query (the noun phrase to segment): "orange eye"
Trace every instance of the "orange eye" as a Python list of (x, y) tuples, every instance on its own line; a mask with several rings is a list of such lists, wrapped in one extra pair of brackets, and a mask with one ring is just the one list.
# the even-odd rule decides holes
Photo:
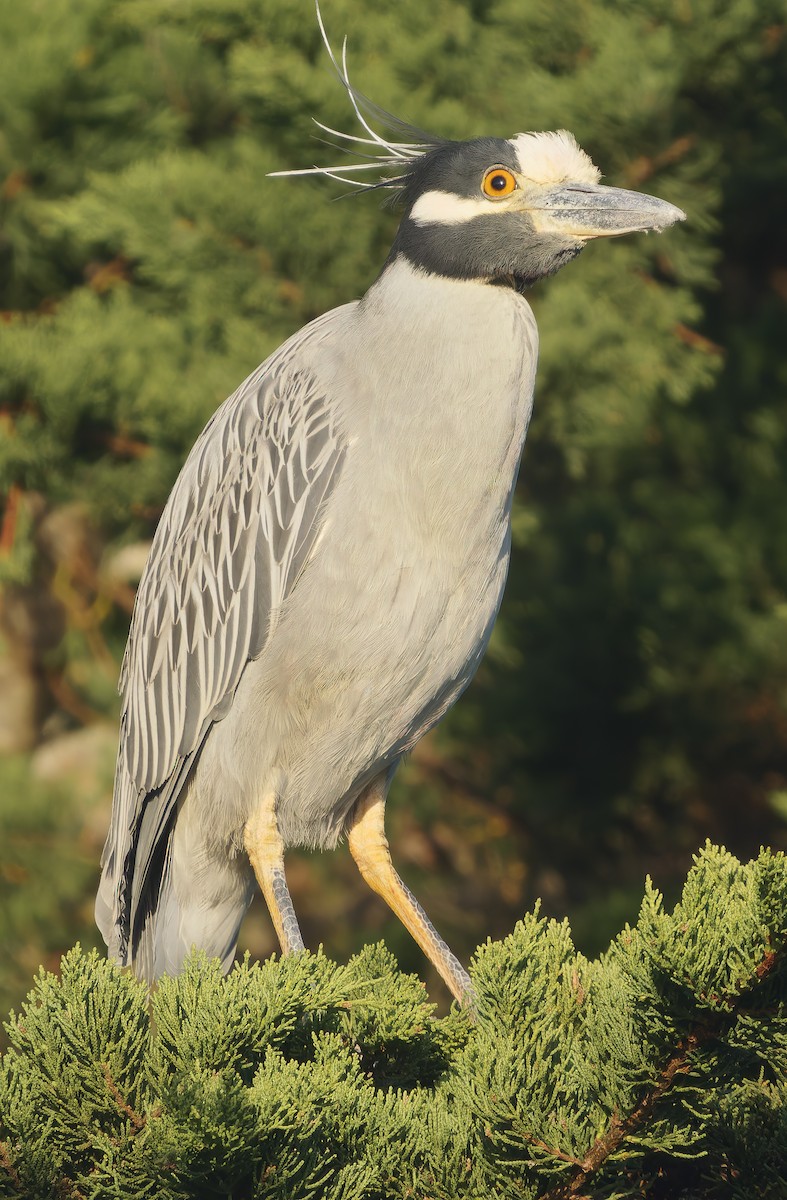
[(511, 194), (517, 187), (516, 179), (509, 169), (498, 165), (487, 170), (482, 181), (482, 190), (485, 196), (494, 199), (502, 198)]

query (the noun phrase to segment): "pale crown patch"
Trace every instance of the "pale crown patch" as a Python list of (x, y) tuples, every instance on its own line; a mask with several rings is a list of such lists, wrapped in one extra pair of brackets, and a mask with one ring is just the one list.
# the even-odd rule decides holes
[(568, 181), (592, 184), (597, 184), (602, 174), (586, 153), (580, 147), (572, 134), (564, 129), (553, 132), (539, 132), (521, 133), (509, 140), (517, 153), (520, 174), (534, 183), (549, 185)]

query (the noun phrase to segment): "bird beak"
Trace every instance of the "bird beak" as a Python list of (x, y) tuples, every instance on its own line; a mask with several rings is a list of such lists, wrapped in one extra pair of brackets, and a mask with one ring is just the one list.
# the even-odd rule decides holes
[(582, 239), (618, 236), (629, 233), (653, 230), (662, 231), (677, 222), (686, 219), (686, 214), (676, 206), (647, 194), (592, 184), (564, 184), (549, 189), (528, 203), (527, 208), (536, 229), (542, 232), (557, 233)]

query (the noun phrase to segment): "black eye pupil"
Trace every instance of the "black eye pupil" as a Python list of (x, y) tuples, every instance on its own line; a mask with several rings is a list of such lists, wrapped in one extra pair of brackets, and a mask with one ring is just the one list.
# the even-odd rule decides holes
[(493, 176), (490, 182), (493, 189), (497, 191), (501, 191), (505, 189), (507, 185), (507, 179), (503, 174), (498, 174)]

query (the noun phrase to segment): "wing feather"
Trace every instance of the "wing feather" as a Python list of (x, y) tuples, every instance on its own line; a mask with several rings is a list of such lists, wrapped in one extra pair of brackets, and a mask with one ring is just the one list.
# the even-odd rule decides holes
[[(247, 663), (263, 653), (280, 608), (298, 578), (319, 532), (321, 514), (347, 448), (335, 407), (310, 373), (296, 366), (298, 341), (287, 345), (257, 371), (214, 414), (189, 455), (164, 510), (138, 591), (119, 684), (122, 696), (121, 736), (112, 823), (103, 858), (106, 882), (102, 883), (102, 930), (122, 959), (135, 923), (135, 909), (151, 904), (143, 895), (161, 840), (171, 827), (171, 812), (206, 733), (226, 712)], [(113, 921), (107, 917), (108, 873), (114, 875)]]
[[(327, 399), (301, 371), (287, 385), (282, 369), (272, 378), (251, 379), (226, 404), (197, 443), (176, 484), (154, 539), (148, 566), (139, 587), (122, 677), (126, 731), (124, 746), (126, 767), (136, 785), (147, 793), (161, 786), (181, 759), (194, 750), (196, 733), (238, 682), (244, 666), (265, 648), (259, 623), (245, 619), (245, 614), (279, 608), (292, 586), (315, 535), (319, 513), (345, 448)], [(310, 423), (320, 420), (323, 438), (310, 437)], [(182, 700), (187, 694), (196, 707), (187, 718)]]

